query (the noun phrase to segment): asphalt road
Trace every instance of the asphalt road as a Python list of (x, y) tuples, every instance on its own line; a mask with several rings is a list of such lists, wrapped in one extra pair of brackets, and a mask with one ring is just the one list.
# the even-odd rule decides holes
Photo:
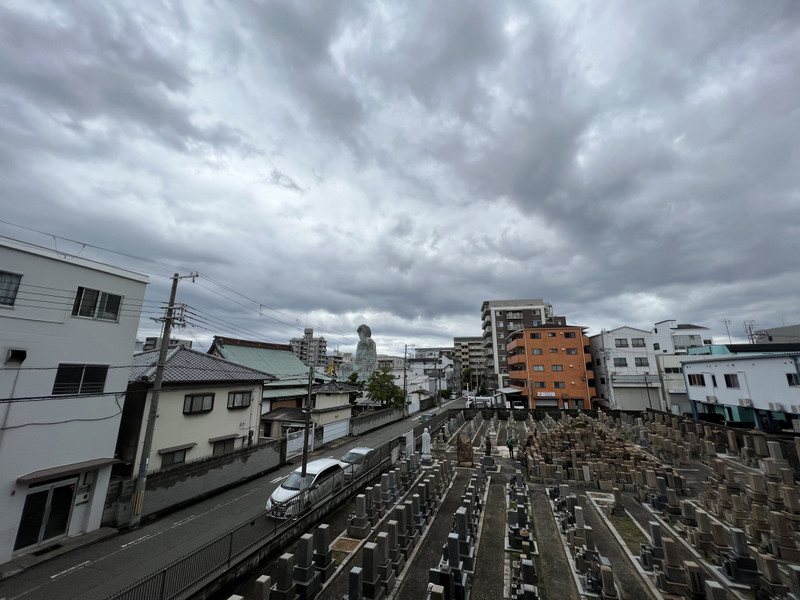
[[(43, 562), (7, 579), (0, 580), (0, 600), (74, 600), (99, 600), (146, 576), (239, 525), (263, 513), (267, 497), (297, 465), (290, 464), (266, 475), (176, 511), (162, 518), (148, 523), (135, 530), (121, 533)], [(324, 448), (313, 453), (314, 458), (330, 457), (341, 458), (349, 448), (357, 446), (377, 446), (388, 440), (402, 435), (418, 424), (418, 417), (412, 417), (347, 441), (334, 448)], [(463, 407), (464, 399), (459, 399), (445, 404), (435, 410)]]

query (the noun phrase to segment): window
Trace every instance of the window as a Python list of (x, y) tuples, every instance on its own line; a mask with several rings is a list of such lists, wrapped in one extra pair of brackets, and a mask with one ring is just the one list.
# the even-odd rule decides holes
[(688, 374), (688, 381), (689, 385), (696, 386), (705, 386), (705, 382), (703, 374)]
[(717, 382), (716, 377), (713, 373), (711, 376), (712, 386), (716, 388), (717, 386)]
[(530, 339), (541, 339), (541, 333), (537, 333), (530, 333)]
[(795, 387), (800, 386), (800, 375), (797, 373), (787, 373), (786, 375), (788, 386)]
[(537, 388), (546, 388), (546, 382), (539, 381), (535, 381), (537, 382), (534, 382), (534, 387)]
[(102, 393), (104, 389), (108, 366), (104, 365), (93, 365), (59, 364), (52, 391), (52, 395), (81, 394)]
[(646, 357), (635, 357), (635, 366), (648, 366), (648, 358)]
[(552, 371), (557, 372), (563, 371), (563, 365), (552, 365), (551, 368)]
[(213, 442), (213, 450), (212, 455), (217, 456), (230, 453), (234, 451), (236, 438), (232, 438), (230, 439)]
[(503, 328), (504, 326), (504, 322), (500, 321), (497, 321), (496, 326), (498, 328)]
[(602, 359), (598, 358), (596, 360), (596, 365), (601, 365), (601, 360)]
[(87, 288), (79, 287), (76, 296), (72, 312), (72, 316), (77, 316), (110, 321), (116, 321), (119, 315), (122, 298), (121, 296)]
[(543, 353), (541, 348), (532, 348), (531, 350), (531, 354), (534, 355), (542, 355), (542, 353)]
[(550, 354), (557, 354), (558, 352), (558, 348), (550, 348), (549, 351)]
[(601, 385), (605, 385), (606, 382), (604, 377), (601, 377), (600, 379), (600, 383)]
[(627, 366), (627, 359), (625, 358), (614, 358), (614, 366), (620, 367), (624, 367)]
[(632, 347), (645, 347), (645, 342), (644, 338), (632, 338), (631, 341)]
[(561, 381), (558, 381), (554, 382), (554, 388), (565, 388), (565, 382)]
[(185, 414), (191, 414), (209, 412), (213, 409), (214, 394), (197, 394), (195, 395), (186, 395), (184, 403), (183, 412)]
[(727, 388), (738, 388), (740, 387), (738, 378), (738, 374), (725, 374), (725, 383)]
[(658, 343), (654, 343), (653, 345), (653, 349), (655, 350), (659, 350), (660, 348), (660, 344)]
[(165, 453), (161, 455), (161, 469), (185, 463), (186, 459), (186, 455), (187, 449), (182, 449), (171, 452)]
[(251, 391), (242, 391), (240, 392), (230, 392), (228, 396), (228, 401), (227, 408), (230, 409), (246, 408), (250, 406), (251, 402)]
[(544, 365), (533, 365), (533, 371), (544, 371)]
[(578, 350), (575, 348), (567, 348), (566, 350), (566, 354), (569, 355), (576, 355), (578, 354)]
[(576, 338), (576, 336), (575, 332), (565, 332), (564, 335), (565, 338)]
[(556, 337), (556, 333), (554, 332), (548, 332), (548, 337)]
[(619, 348), (628, 347), (628, 340), (625, 338), (617, 338), (619, 339), (615, 339), (615, 347)]
[(22, 275), (1, 271), (0, 272), (0, 305), (7, 306), (14, 306)]

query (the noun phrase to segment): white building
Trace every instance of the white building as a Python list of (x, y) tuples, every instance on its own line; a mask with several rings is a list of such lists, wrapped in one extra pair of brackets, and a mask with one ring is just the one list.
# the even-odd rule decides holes
[(651, 333), (651, 338), (654, 352), (658, 354), (685, 354), (688, 349), (713, 344), (709, 328), (690, 324), (680, 324), (675, 320), (665, 320), (655, 324)]
[(703, 356), (694, 361), (682, 363), (689, 401), (695, 418), (710, 414), (717, 415), (726, 421), (749, 423), (762, 430), (774, 430), (784, 427), (800, 432), (800, 352), (754, 355)]
[(118, 268), (5, 238), (0, 241), (0, 355), (4, 362), (0, 371), (0, 456), (0, 564), (15, 555), (51, 545), (61, 538), (94, 530), (100, 526), (135, 341), (147, 277)]
[(662, 398), (651, 334), (647, 331), (625, 326), (611, 330), (604, 330), (599, 334), (589, 338), (591, 354), (594, 362), (595, 388), (600, 399), (605, 399), (610, 408), (625, 410), (643, 410), (651, 408), (660, 410), (664, 405)]

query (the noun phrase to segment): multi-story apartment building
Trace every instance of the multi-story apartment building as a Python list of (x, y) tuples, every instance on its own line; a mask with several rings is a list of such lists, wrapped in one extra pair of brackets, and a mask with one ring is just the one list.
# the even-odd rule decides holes
[(6, 489), (0, 496), (0, 562), (57, 543), (61, 538), (99, 529), (113, 463), (115, 447), (146, 284), (146, 276), (82, 258), (3, 238), (0, 242), (0, 355), (4, 360), (0, 374), (0, 476)]
[[(482, 337), (454, 337), (454, 389), (458, 391), (479, 389), (485, 374), (485, 360)], [(469, 379), (463, 379), (463, 374), (469, 368)]]
[(541, 299), (523, 299), (519, 300), (492, 300), (484, 301), (481, 308), (482, 334), (484, 357), (484, 367), (486, 375), (486, 388), (490, 392), (509, 386), (508, 367), (506, 349), (506, 338), (509, 333), (519, 329), (543, 325), (566, 325), (566, 318), (553, 316), (552, 305)]
[(591, 408), (591, 400), (595, 396), (594, 377), (588, 339), (584, 334), (586, 327), (562, 325), (542, 325), (517, 330), (508, 334), (506, 346), (511, 386), (521, 389), (530, 408), (556, 407), (565, 409), (576, 408)]
[(292, 352), (307, 366), (319, 367), (323, 369), (327, 366), (327, 341), (324, 337), (316, 338), (313, 335), (313, 328), (305, 328), (303, 338), (292, 338), (290, 341)]
[(651, 332), (651, 341), (653, 345), (653, 349), (656, 354), (685, 354), (688, 349), (712, 344), (712, 339), (708, 328), (701, 326), (689, 324), (680, 324), (673, 320), (665, 320), (655, 324)]
[(604, 330), (599, 334), (589, 337), (591, 353), (594, 360), (595, 378), (599, 404), (622, 410), (662, 409), (663, 404), (651, 332), (626, 326), (612, 330)]

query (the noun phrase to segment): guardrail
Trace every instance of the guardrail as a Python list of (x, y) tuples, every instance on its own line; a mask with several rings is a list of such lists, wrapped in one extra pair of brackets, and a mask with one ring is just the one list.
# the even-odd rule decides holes
[(286, 535), (296, 529), (300, 532), (309, 530), (316, 521), (354, 495), (367, 483), (389, 468), (399, 456), (400, 441), (393, 439), (377, 448), (375, 464), (332, 495), (302, 513), (296, 518), (280, 521), (270, 518), (265, 512), (243, 523), (222, 535), (109, 596), (104, 600), (177, 600), (187, 598), (203, 589), (215, 580), (275, 541), (269, 552), (273, 552), (288, 544), (294, 536)]

